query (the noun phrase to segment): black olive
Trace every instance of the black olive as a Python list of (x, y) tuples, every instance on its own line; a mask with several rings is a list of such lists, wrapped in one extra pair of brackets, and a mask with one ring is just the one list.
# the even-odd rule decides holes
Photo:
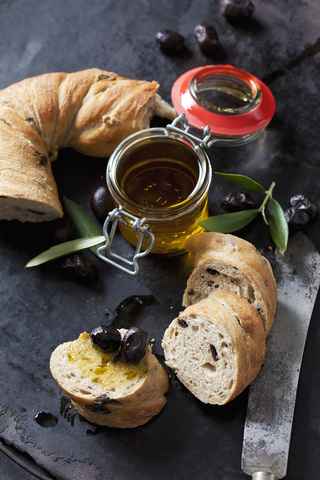
[(61, 268), (64, 276), (72, 280), (78, 281), (82, 283), (91, 283), (96, 280), (98, 276), (97, 269), (96, 265), (88, 259), (82, 254), (74, 254), (66, 259)]
[(313, 200), (310, 196), (306, 196), (301, 194), (299, 194), (290, 198), (289, 203), (290, 207), (294, 207), (297, 210), (305, 212), (308, 214), (310, 220), (314, 220), (318, 213), (318, 206)]
[(57, 243), (62, 243), (68, 241), (71, 237), (74, 231), (74, 228), (72, 223), (68, 216), (64, 216), (63, 218), (55, 220), (51, 223), (51, 232), (52, 237), (56, 244)]
[(216, 349), (214, 345), (210, 344), (210, 348), (211, 352), (212, 355), (214, 360), (219, 360), (219, 357)]
[(181, 326), (183, 328), (187, 328), (188, 326), (188, 324), (185, 320), (178, 318), (178, 322), (179, 326)]
[(218, 35), (214, 27), (208, 23), (202, 22), (197, 25), (194, 29), (194, 35), (197, 42), (201, 48), (204, 53), (209, 54), (213, 52), (218, 49), (220, 45), (219, 42)]
[(276, 264), (276, 257), (274, 251), (272, 247), (263, 246), (259, 248), (258, 249), (259, 253), (266, 258), (269, 262), (272, 268), (274, 268)]
[(220, 10), (221, 14), (227, 18), (231, 19), (242, 18), (246, 18), (250, 17), (253, 13), (255, 8), (254, 4), (249, 0), (220, 0)]
[(106, 353), (110, 353), (119, 350), (121, 343), (121, 335), (119, 331), (113, 327), (109, 326), (102, 325), (94, 329), (90, 334), (90, 336), (95, 347), (102, 351)]
[(246, 192), (237, 191), (233, 191), (225, 196), (223, 200), (221, 201), (220, 206), (225, 210), (229, 212), (234, 212), (242, 210), (251, 209), (255, 208), (256, 206), (255, 202), (251, 194)]
[(285, 217), (288, 223), (288, 224), (296, 226), (302, 226), (307, 224), (310, 220), (308, 213), (305, 211), (296, 209), (295, 207), (290, 207), (283, 213), (285, 213)]
[(90, 205), (93, 213), (98, 220), (102, 223), (104, 222), (109, 212), (114, 209), (114, 203), (110, 193), (107, 186), (100, 186), (94, 193), (91, 199)]
[(145, 330), (135, 327), (133, 327), (128, 330), (124, 336), (122, 341), (121, 356), (123, 360), (127, 363), (136, 364), (143, 360), (147, 353), (148, 344), (149, 340), (149, 334)]
[(220, 272), (215, 269), (211, 268), (207, 268), (206, 270), (210, 275), (214, 276), (220, 274), (218, 273)]
[(182, 50), (184, 45), (185, 39), (181, 34), (175, 31), (169, 29), (165, 29), (160, 31), (156, 34), (156, 39), (157, 43), (162, 51), (167, 54), (175, 54)]

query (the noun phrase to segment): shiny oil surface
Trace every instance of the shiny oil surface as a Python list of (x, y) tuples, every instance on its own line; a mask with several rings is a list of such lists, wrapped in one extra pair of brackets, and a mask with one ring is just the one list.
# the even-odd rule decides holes
[(80, 371), (82, 376), (99, 385), (106, 388), (111, 391), (132, 381), (138, 380), (145, 374), (146, 366), (144, 362), (138, 365), (129, 365), (119, 358), (116, 362), (115, 357), (116, 353), (104, 353), (95, 347), (87, 333), (82, 333), (77, 340), (69, 343), (68, 350), (68, 360)]

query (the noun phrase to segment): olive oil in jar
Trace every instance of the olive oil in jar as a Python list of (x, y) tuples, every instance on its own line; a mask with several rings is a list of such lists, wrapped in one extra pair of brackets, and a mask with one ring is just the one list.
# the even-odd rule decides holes
[[(117, 206), (121, 206), (124, 210), (140, 219), (145, 219), (144, 223), (149, 225), (155, 238), (151, 252), (155, 254), (174, 255), (183, 253), (185, 240), (190, 236), (203, 230), (197, 223), (208, 216), (207, 193), (211, 178), (211, 168), (206, 155), (200, 147), (196, 148), (180, 138), (168, 137), (159, 129), (151, 129), (136, 135), (139, 140), (131, 143), (131, 139), (113, 158), (108, 171), (108, 186)], [(137, 245), (138, 235), (131, 227), (120, 222), (119, 228), (124, 237), (133, 245)], [(143, 241), (143, 250), (148, 247), (148, 240)], [(129, 219), (124, 215), (124, 220), (129, 223)]]
[(122, 184), (122, 189), (131, 200), (143, 207), (154, 209), (160, 209), (179, 204), (186, 200), (195, 188), (197, 181), (196, 172), (191, 170), (189, 166), (178, 160), (170, 158), (152, 158), (141, 162), (129, 169), (124, 178)]

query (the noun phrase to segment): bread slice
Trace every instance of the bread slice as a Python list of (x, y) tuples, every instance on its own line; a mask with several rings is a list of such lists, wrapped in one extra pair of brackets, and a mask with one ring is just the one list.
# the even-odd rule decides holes
[(272, 327), (276, 307), (277, 289), (272, 269), (268, 260), (260, 254), (252, 244), (233, 235), (210, 232), (205, 232), (189, 238), (186, 242), (185, 247), (194, 257), (194, 269), (188, 280), (183, 299), (183, 306), (194, 304), (207, 297), (209, 293), (218, 289), (229, 290), (244, 298), (256, 308), (262, 319), (266, 336)]
[(211, 293), (206, 299), (187, 307), (169, 326), (165, 332), (162, 343), (167, 365), (171, 367), (181, 382), (201, 401), (208, 404), (223, 405), (236, 397), (252, 382), (260, 370), (265, 355), (265, 339), (264, 330), (260, 316), (255, 309), (244, 299), (229, 291), (219, 290)]
[[(148, 345), (147, 355), (138, 365), (127, 364), (121, 358), (117, 359), (115, 353), (110, 354), (104, 353), (95, 347), (88, 333), (84, 331), (77, 340), (60, 344), (51, 355), (50, 364), (51, 373), (58, 384), (68, 395), (77, 411), (88, 421), (100, 425), (121, 428), (132, 428), (144, 424), (160, 412), (166, 403), (166, 396), (169, 386), (168, 374), (153, 354), (150, 345)], [(122, 338), (127, 330), (121, 328)]]

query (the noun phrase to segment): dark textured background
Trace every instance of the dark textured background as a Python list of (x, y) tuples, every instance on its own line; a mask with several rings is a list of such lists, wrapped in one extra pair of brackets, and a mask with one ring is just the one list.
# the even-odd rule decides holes
[[(0, 226), (0, 393), (0, 427), (1, 449), (39, 477), (72, 480), (127, 479), (184, 480), (212, 478), (219, 480), (246, 479), (240, 468), (243, 429), (246, 410), (247, 391), (225, 407), (203, 406), (177, 382), (173, 382), (166, 407), (161, 414), (144, 427), (130, 431), (99, 429), (82, 421), (69, 406), (50, 375), (48, 363), (51, 352), (59, 343), (76, 338), (80, 332), (91, 329), (104, 321), (106, 312), (111, 311), (127, 296), (153, 294), (159, 303), (145, 306), (134, 322), (146, 328), (155, 339), (154, 351), (161, 356), (160, 342), (165, 327), (180, 310), (182, 294), (190, 267), (185, 256), (161, 260), (151, 257), (144, 259), (139, 277), (132, 278), (99, 263), (99, 281), (91, 287), (84, 287), (62, 278), (58, 261), (35, 269), (23, 269), (27, 261), (50, 245), (47, 226), (1, 221)], [(178, 76), (191, 68), (209, 64), (229, 63), (252, 73), (267, 83), (276, 98), (276, 112), (263, 139), (239, 148), (212, 148), (209, 153), (214, 170), (250, 175), (267, 188), (273, 179), (276, 183), (275, 197), (285, 209), (292, 194), (308, 193), (320, 204), (319, 112), (320, 108), (320, 4), (316, 1), (255, 1), (255, 12), (251, 20), (241, 24), (232, 24), (219, 14), (218, 1), (199, 0), (163, 1), (134, 0), (102, 1), (67, 0), (45, 1), (1, 0), (0, 8), (0, 88), (29, 76), (54, 71), (74, 71), (92, 67), (99, 67), (128, 77), (159, 81), (161, 95), (169, 102), (171, 87)], [(318, 299), (311, 324), (301, 373), (289, 460), (287, 479), (317, 478), (320, 470), (320, 426), (319, 323), (320, 307)], [(92, 192), (104, 182), (106, 160), (90, 159), (69, 150), (61, 152), (54, 168), (60, 194), (65, 194), (88, 209)], [(194, 26), (202, 20), (214, 24), (222, 47), (209, 58), (201, 52), (193, 37)], [(163, 55), (155, 44), (155, 33), (164, 28), (175, 29), (185, 36), (186, 48), (175, 57)], [(31, 480), (32, 476), (0, 452), (0, 478)], [(219, 201), (233, 186), (214, 176), (209, 196), (211, 213), (219, 213)], [(270, 241), (264, 224), (259, 221), (242, 233), (258, 247)], [(43, 429), (34, 419), (39, 410), (57, 415), (58, 425)], [(319, 221), (305, 230), (320, 250)], [(121, 248), (129, 248), (120, 240)]]

